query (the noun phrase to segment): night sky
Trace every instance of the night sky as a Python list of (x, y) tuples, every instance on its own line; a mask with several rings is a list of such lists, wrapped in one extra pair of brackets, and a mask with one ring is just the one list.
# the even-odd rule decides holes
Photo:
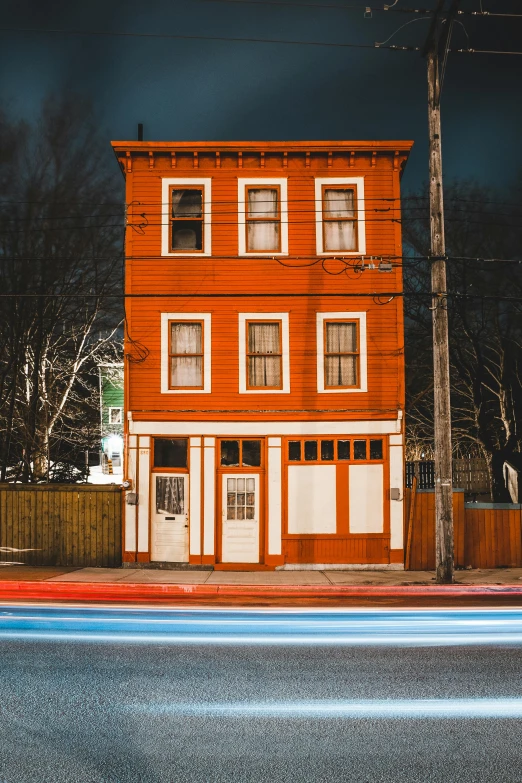
[[(382, 12), (383, 2), (376, 5), (371, 18), (365, 18), (362, 0), (303, 0), (303, 4), (259, 3), (202, 0), (91, 0), (3, 0), (0, 21), (0, 101), (18, 116), (34, 118), (46, 93), (67, 88), (93, 100), (101, 130), (107, 139), (107, 165), (116, 166), (108, 141), (135, 139), (137, 122), (144, 122), (145, 140), (217, 140), (412, 139), (416, 143), (403, 181), (407, 190), (418, 188), (427, 177), (426, 64), (419, 53), (369, 49), (172, 38), (50, 33), (44, 29), (275, 39), (364, 44), (385, 40), (402, 25), (416, 19), (391, 38), (389, 44), (423, 44), (430, 22), (396, 10), (403, 8), (434, 8), (437, 0), (399, 0), (392, 11)], [(443, 94), (443, 151), (446, 178), (465, 177), (498, 187), (507, 185), (516, 172), (522, 170), (520, 130), (522, 123), (522, 56), (452, 54), (449, 60)], [(461, 16), (473, 48), (522, 51), (522, 19)], [(483, 10), (522, 13), (522, 0), (482, 0)], [(468, 46), (463, 28), (455, 25), (453, 47)], [(462, 0), (461, 9), (480, 10), (480, 0)], [(16, 33), (5, 28), (25, 28)]]

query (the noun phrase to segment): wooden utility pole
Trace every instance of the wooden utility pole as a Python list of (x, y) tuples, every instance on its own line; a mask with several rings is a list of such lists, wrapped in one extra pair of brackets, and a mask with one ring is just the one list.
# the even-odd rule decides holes
[[(445, 65), (453, 22), (458, 9), (459, 0), (454, 0), (442, 25), (441, 16), (446, 0), (439, 0), (423, 52), (427, 59), (428, 92), (430, 209), (432, 310), (434, 378), (434, 422), (436, 565), (437, 583), (453, 583), (454, 563), (451, 416), (447, 296), (441, 141), (440, 99)], [(443, 54), (442, 75), (439, 60)]]

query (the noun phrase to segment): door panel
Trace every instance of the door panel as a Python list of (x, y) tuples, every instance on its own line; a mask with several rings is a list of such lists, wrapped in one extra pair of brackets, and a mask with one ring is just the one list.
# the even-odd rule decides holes
[(246, 474), (224, 474), (222, 480), (222, 551), (221, 562), (226, 563), (259, 563), (259, 507), (259, 496), (260, 478), (259, 474)]
[(156, 561), (169, 562), (188, 562), (189, 558), (188, 513), (188, 475), (158, 474), (152, 474), (152, 538), (151, 559)]

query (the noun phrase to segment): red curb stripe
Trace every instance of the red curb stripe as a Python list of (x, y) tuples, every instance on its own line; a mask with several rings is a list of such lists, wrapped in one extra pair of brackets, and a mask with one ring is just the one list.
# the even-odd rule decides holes
[(125, 601), (182, 599), (195, 600), (218, 598), (258, 598), (285, 599), (366, 597), (370, 598), (445, 597), (503, 597), (522, 598), (522, 585), (409, 585), (404, 586), (354, 585), (331, 586), (327, 585), (310, 586), (306, 585), (230, 585), (154, 584), (129, 583), (37, 582), (12, 581), (0, 583), (0, 601), (25, 599), (46, 600), (53, 599), (75, 601)]

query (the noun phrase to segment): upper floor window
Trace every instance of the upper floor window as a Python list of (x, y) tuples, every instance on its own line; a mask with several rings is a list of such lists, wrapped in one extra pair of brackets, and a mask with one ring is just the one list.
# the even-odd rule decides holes
[(238, 226), (239, 230), (238, 245), (240, 255), (288, 254), (288, 246), (287, 178), (270, 179), (266, 178), (238, 178)]
[(358, 369), (359, 357), (359, 348), (358, 321), (324, 321), (324, 384), (325, 388), (357, 387), (359, 375)]
[(360, 177), (352, 178), (342, 178), (332, 177), (316, 179), (315, 184), (316, 212), (316, 231), (317, 253), (321, 255), (345, 255), (362, 254), (366, 253), (365, 234), (364, 205), (364, 178)]
[(246, 202), (247, 211), (246, 218), (246, 252), (254, 252), (271, 251), (280, 252), (280, 187), (262, 187), (254, 186), (246, 188), (247, 197)]
[(281, 334), (281, 322), (258, 322), (248, 321), (247, 326), (247, 388), (254, 388), (258, 387), (280, 389), (282, 380), (282, 357)]
[(207, 313), (161, 313), (161, 393), (192, 393), (211, 392), (211, 333), (211, 316)]
[(207, 256), (211, 254), (211, 178), (162, 178), (162, 255), (181, 256), (203, 255)]
[(288, 393), (290, 390), (288, 313), (239, 313), (239, 393)]
[(203, 191), (202, 187), (181, 188), (172, 188), (170, 192), (171, 219), (171, 248), (172, 252), (195, 251), (203, 251), (204, 239)]
[(185, 388), (190, 389), (201, 389), (203, 385), (203, 322), (169, 321), (170, 341), (169, 359), (170, 385), (173, 389)]
[(123, 420), (122, 415), (122, 407), (109, 407), (109, 424), (121, 424)]
[(367, 392), (367, 386), (366, 312), (324, 312), (317, 314), (317, 387), (319, 392)]

